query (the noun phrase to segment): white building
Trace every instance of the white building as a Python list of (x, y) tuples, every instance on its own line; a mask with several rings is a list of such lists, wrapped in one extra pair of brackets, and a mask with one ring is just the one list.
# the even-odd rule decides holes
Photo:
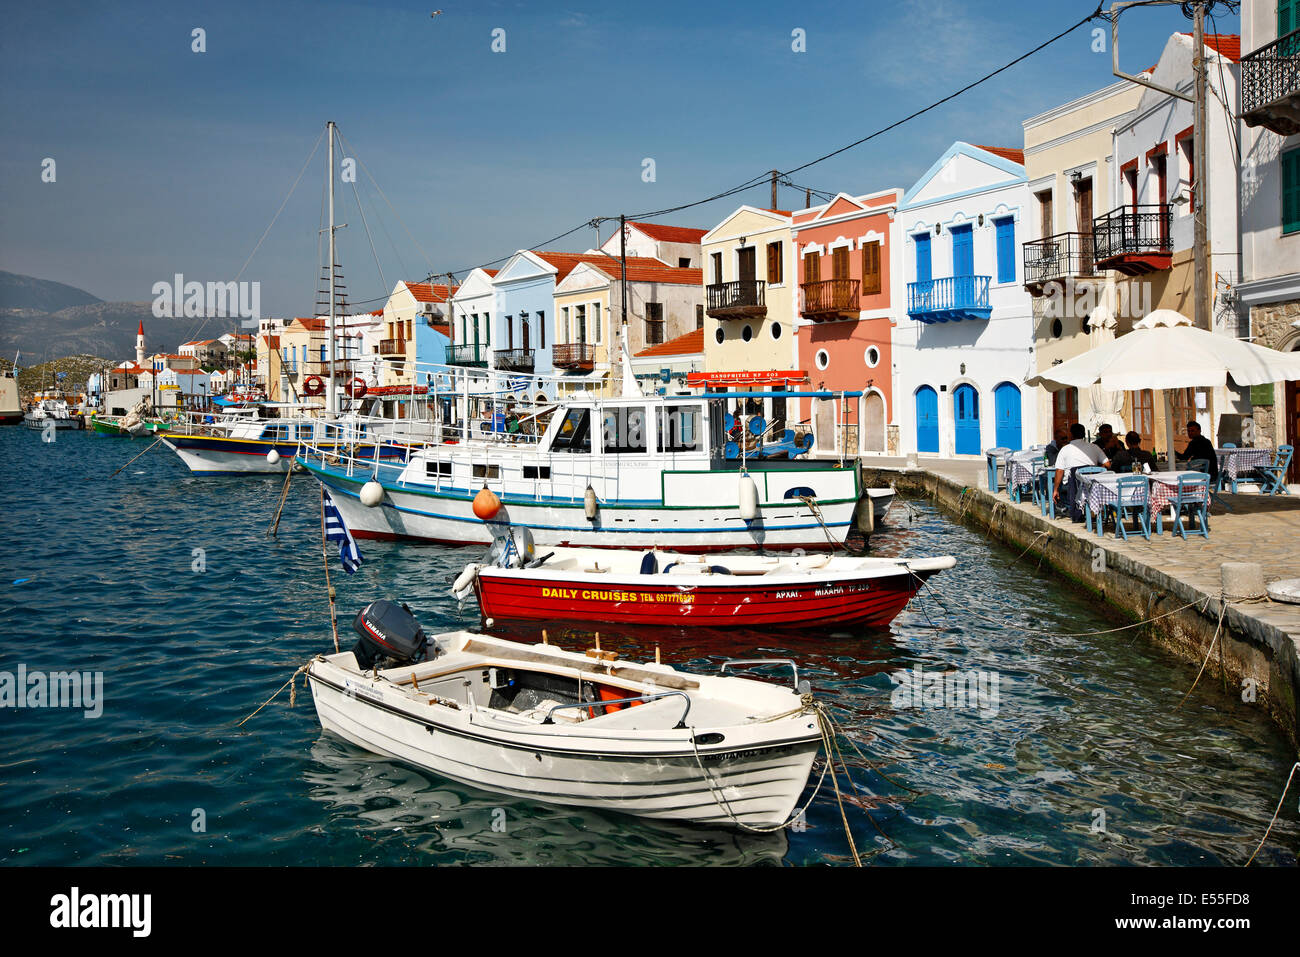
[(1021, 150), (974, 146), (961, 141), (955, 143), (903, 197), (896, 219), (895, 266), (895, 326), (892, 333), (894, 410), (901, 453), (950, 456), (977, 455), (994, 446), (1023, 448), (1037, 435), (1037, 402), (1021, 383), (1035, 368), (1033, 319), (1030, 298), (1023, 285), (1019, 238), (1023, 233), (1030, 200)]

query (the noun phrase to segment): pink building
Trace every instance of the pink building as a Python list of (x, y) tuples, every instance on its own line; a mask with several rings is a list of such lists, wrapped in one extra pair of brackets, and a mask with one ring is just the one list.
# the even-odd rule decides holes
[(841, 193), (827, 204), (794, 213), (792, 224), (800, 289), (796, 307), (796, 333), (799, 367), (807, 371), (811, 390), (864, 393), (859, 400), (845, 400), (838, 414), (836, 402), (802, 398), (799, 419), (815, 422), (819, 452), (849, 454), (897, 452), (890, 440), (888, 425), (892, 418), (891, 277), (897, 273), (892, 240), (895, 214), (904, 190), (894, 189), (857, 197)]

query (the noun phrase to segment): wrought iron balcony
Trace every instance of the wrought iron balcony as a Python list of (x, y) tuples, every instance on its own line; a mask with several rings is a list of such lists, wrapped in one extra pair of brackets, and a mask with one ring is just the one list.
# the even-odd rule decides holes
[(1040, 295), (1045, 283), (1091, 277), (1095, 275), (1094, 252), (1094, 238), (1092, 233), (1069, 232), (1023, 243), (1023, 258), (1025, 286), (1033, 295)]
[(498, 350), (495, 354), (495, 368), (504, 370), (519, 371), (532, 371), (535, 367), (535, 352), (531, 349), (512, 349), (508, 350)]
[(1240, 62), (1241, 78), (1241, 117), (1249, 127), (1262, 126), (1282, 136), (1300, 133), (1300, 28), (1243, 57)]
[(858, 291), (860, 280), (839, 278), (802, 283), (803, 304), (802, 315), (806, 318), (819, 322), (844, 318), (858, 318), (860, 306)]
[[(330, 375), (330, 364), (327, 360), (322, 362), (309, 361), (301, 363), (302, 375), (315, 375), (325, 377)], [(335, 359), (333, 376), (337, 378), (345, 378), (351, 375), (349, 367), (354, 360), (350, 359)]]
[(594, 366), (594, 360), (595, 350), (593, 345), (582, 343), (564, 343), (554, 345), (552, 352), (553, 365), (557, 368), (591, 371)]
[(1172, 260), (1171, 213), (1169, 204), (1123, 206), (1094, 219), (1094, 240), (1095, 268), (1099, 270), (1112, 269), (1129, 276), (1135, 276), (1169, 268)]
[(710, 317), (720, 319), (754, 317), (766, 317), (765, 292), (765, 282), (760, 280), (738, 280), (734, 281), (707, 285), (707, 312)]
[(927, 281), (908, 283), (908, 313), (911, 318), (927, 324), (968, 319), (988, 319), (991, 313), (991, 307), (989, 299), (990, 276), (975, 276), (971, 275), (940, 278)]
[(405, 356), (405, 339), (385, 339), (379, 341), (379, 354), (386, 356)]
[(489, 352), (488, 348), (477, 343), (451, 345), (448, 350), (447, 357), (447, 364), (452, 365), (471, 367), (486, 367)]

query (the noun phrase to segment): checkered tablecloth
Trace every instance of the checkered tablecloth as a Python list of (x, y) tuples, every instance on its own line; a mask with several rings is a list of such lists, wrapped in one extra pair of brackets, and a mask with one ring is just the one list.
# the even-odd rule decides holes
[[(1180, 476), (1200, 476), (1205, 474), (1195, 471), (1181, 470), (1179, 471), (1153, 473), (1146, 477), (1150, 479), (1149, 506), (1150, 515), (1154, 518), (1155, 514), (1172, 503), (1178, 493), (1178, 480)], [(1206, 500), (1209, 495), (1208, 485), (1196, 500), (1201, 501)]]
[(1229, 448), (1225, 449), (1216, 449), (1222, 463), (1220, 467), (1224, 479), (1237, 479), (1247, 476), (1252, 476), (1256, 467), (1272, 465), (1274, 457), (1273, 450), (1264, 448)]
[[(1078, 477), (1089, 509), (1092, 514), (1099, 515), (1103, 513), (1105, 506), (1118, 504), (1119, 500), (1119, 479), (1125, 475), (1114, 473), (1094, 473)], [(1147, 503), (1149, 497), (1147, 488), (1125, 488), (1123, 507), (1139, 506)]]
[(1008, 488), (1032, 485), (1037, 474), (1041, 473), (1043, 462), (1042, 454), (1034, 456), (1013, 456), (1008, 459), (1006, 467), (1006, 478)]

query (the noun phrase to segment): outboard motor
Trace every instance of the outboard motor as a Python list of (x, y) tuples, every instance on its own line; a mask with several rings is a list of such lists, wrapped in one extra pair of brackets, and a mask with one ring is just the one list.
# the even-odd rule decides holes
[(363, 671), (375, 668), (379, 670), (413, 664), (425, 660), (428, 650), (428, 641), (421, 626), (407, 605), (381, 599), (373, 602), (363, 608), (354, 619), (353, 628), (360, 637), (352, 651)]
[(513, 526), (495, 537), (484, 560), (484, 564), (504, 568), (522, 568), (531, 566), (536, 561), (536, 546), (530, 530), (523, 526)]

